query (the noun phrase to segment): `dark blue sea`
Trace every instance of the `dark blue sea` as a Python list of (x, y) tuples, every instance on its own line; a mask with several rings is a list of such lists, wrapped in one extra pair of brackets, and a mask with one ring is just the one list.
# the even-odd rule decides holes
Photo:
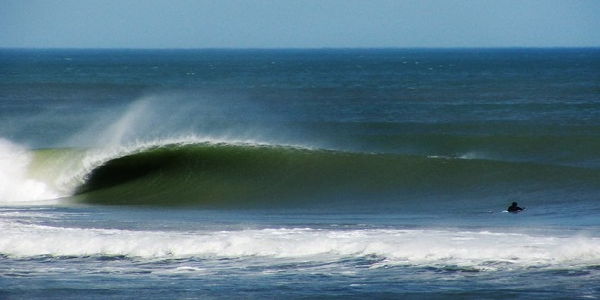
[[(600, 48), (583, 49), (482, 49), (138, 50), (0, 49), (0, 299), (187, 299), (376, 298), (441, 299), (600, 299)], [(525, 209), (518, 214), (505, 211), (513, 201)]]

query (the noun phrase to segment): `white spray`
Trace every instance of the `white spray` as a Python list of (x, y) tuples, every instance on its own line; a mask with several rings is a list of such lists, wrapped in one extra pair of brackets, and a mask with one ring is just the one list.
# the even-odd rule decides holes
[[(204, 144), (273, 145), (257, 139), (241, 130), (227, 134), (226, 130), (215, 134), (201, 135), (196, 133), (177, 130), (179, 134), (173, 135), (174, 128), (180, 128), (182, 123), (190, 118), (191, 107), (175, 103), (167, 96), (162, 97), (144, 97), (134, 102), (115, 120), (114, 113), (95, 116), (96, 122), (67, 139), (63, 144), (70, 145), (84, 145), (82, 147), (48, 150), (31, 150), (4, 139), (0, 140), (0, 203), (17, 203), (52, 199), (71, 196), (78, 186), (85, 182), (87, 176), (96, 168), (113, 159), (143, 151), (153, 147), (168, 145)], [(214, 104), (201, 102), (211, 112), (215, 110)], [(306, 148), (308, 147), (277, 142), (278, 145)]]
[(28, 168), (32, 158), (32, 154), (25, 148), (15, 144), (5, 139), (0, 138), (0, 202), (18, 202), (35, 200), (50, 199), (55, 198), (59, 195), (53, 191), (43, 182), (30, 178), (28, 172)]

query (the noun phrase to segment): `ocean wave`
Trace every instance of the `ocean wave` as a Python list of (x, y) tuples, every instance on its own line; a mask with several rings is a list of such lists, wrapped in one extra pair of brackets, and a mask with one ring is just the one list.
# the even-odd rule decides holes
[(600, 238), (584, 236), (541, 236), (522, 233), (424, 229), (370, 229), (338, 230), (303, 228), (278, 228), (223, 231), (173, 232), (124, 230), (118, 229), (67, 228), (4, 221), (0, 222), (3, 234), (0, 238), (0, 255), (17, 258), (27, 258), (44, 256), (59, 257), (124, 257), (140, 259), (180, 259), (184, 258), (217, 259), (221, 258), (242, 259), (261, 257), (267, 259), (301, 259), (305, 261), (333, 261), (351, 258), (378, 257), (372, 268), (395, 266), (457, 266), (461, 268), (474, 268), (484, 271), (527, 267), (556, 268), (579, 266), (595, 266), (600, 264)]
[[(580, 192), (589, 188), (597, 190), (600, 179), (600, 170), (519, 162), (496, 161), (471, 157), (444, 157), (378, 153), (367, 153), (327, 150), (291, 145), (275, 145), (252, 140), (231, 140), (192, 136), (186, 137), (133, 143), (129, 145), (103, 149), (45, 149), (32, 151), (8, 149), (2, 153), (13, 155), (24, 155), (28, 158), (20, 164), (11, 163), (11, 167), (18, 170), (19, 175), (12, 178), (13, 186), (4, 190), (24, 192), (22, 197), (15, 197), (5, 191), (0, 198), (2, 203), (60, 198), (67, 198), (72, 201), (100, 204), (151, 205), (199, 205), (224, 207), (292, 206), (329, 202), (349, 203), (359, 201), (373, 203), (389, 201), (401, 203), (427, 195), (435, 197), (453, 195), (459, 198), (466, 193), (476, 193), (478, 197), (502, 194), (509, 190), (524, 191), (548, 189), (548, 196), (558, 190), (576, 189)], [(29, 188), (30, 183), (41, 188), (44, 192)]]
[(159, 147), (166, 145), (185, 145), (201, 143), (219, 143), (254, 145), (267, 145), (266, 143), (250, 139), (231, 139), (219, 137), (190, 135), (146, 141), (137, 140), (123, 145), (115, 145), (103, 148), (51, 148), (32, 150), (8, 140), (0, 138), (0, 180), (0, 203), (8, 204), (12, 203), (16, 204), (48, 202), (50, 200), (72, 196), (80, 185), (84, 184), (87, 178), (92, 171), (107, 162), (120, 157), (146, 151), (147, 149)]
[(381, 200), (392, 199), (402, 202), (407, 195), (422, 194), (442, 195), (478, 191), (482, 194), (502, 194), (508, 189), (529, 189), (587, 187), (596, 188), (600, 178), (600, 172), (595, 170), (526, 163), (503, 162), (477, 159), (440, 158), (410, 155), (347, 152), (256, 144), (193, 143), (189, 144), (170, 144), (152, 147), (107, 161), (90, 172), (83, 183), (74, 191), (79, 200), (90, 203), (113, 204), (150, 204), (173, 205), (190, 204), (216, 206), (247, 207), (257, 205), (298, 205), (337, 199), (348, 202), (366, 198), (373, 203)]

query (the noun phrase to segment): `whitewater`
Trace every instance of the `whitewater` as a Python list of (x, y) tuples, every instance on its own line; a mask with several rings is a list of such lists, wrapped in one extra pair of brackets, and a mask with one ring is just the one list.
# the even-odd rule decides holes
[[(311, 50), (196, 50), (191, 51), (44, 50), (0, 49), (0, 299), (151, 298), (404, 298), (531, 299), (598, 298), (600, 277), (600, 103), (599, 84), (600, 54), (597, 49)], [(526, 209), (516, 215), (505, 210), (513, 200)]]

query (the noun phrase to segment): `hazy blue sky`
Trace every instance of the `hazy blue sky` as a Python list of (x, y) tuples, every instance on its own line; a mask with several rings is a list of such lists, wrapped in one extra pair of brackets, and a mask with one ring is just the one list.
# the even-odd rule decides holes
[(0, 47), (88, 47), (117, 48), (195, 48), (218, 47), (250, 48), (281, 47), (421, 47), (600, 46), (600, 0), (470, 0), (318, 0), (270, 0), (88, 0), (0, 0)]

